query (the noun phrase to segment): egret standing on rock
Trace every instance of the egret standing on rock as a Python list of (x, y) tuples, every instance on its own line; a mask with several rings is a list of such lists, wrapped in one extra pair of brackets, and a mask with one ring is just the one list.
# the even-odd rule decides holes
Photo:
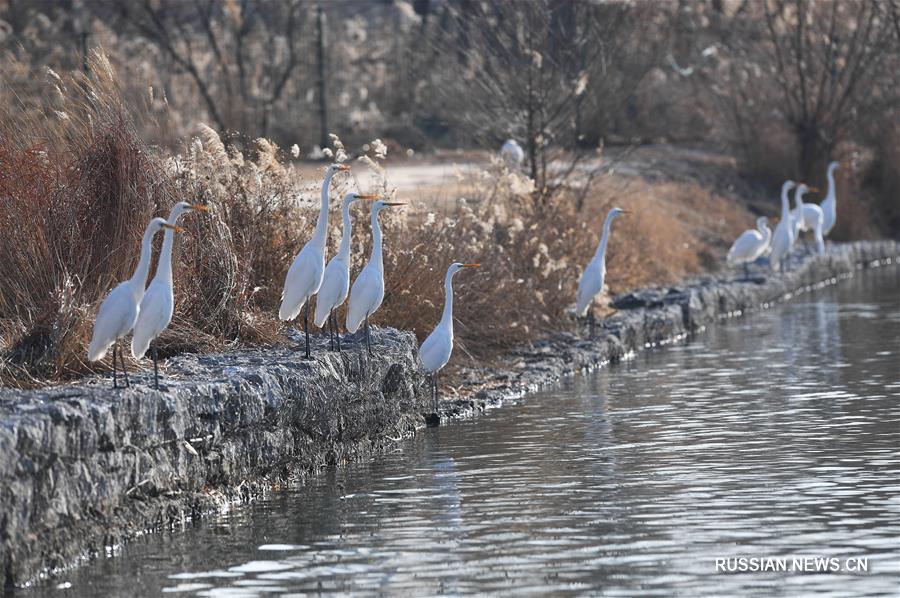
[(836, 222), (836, 187), (834, 175), (834, 171), (839, 167), (839, 162), (833, 161), (827, 166), (827, 173), (828, 187), (826, 197), (821, 203), (821, 207), (824, 219), (822, 233), (823, 237), (828, 235), (833, 228)]
[(797, 184), (789, 180), (783, 184), (781, 192), (781, 202), (782, 206), (780, 219), (773, 234), (771, 243), (772, 251), (770, 257), (770, 264), (773, 270), (778, 266), (783, 272), (784, 268), (783, 260), (790, 255), (789, 254), (793, 246), (794, 238), (793, 232), (794, 226), (791, 216), (788, 195), (789, 190)]
[(772, 235), (771, 231), (767, 225), (768, 219), (764, 216), (757, 219), (757, 229), (744, 231), (735, 241), (728, 252), (726, 260), (730, 264), (743, 264), (745, 280), (749, 278), (748, 264), (753, 262), (763, 255), (769, 244)]
[(97, 361), (103, 358), (110, 347), (113, 346), (113, 380), (114, 388), (118, 387), (116, 375), (116, 361), (117, 353), (120, 360), (126, 386), (130, 386), (123, 356), (118, 350), (118, 340), (130, 332), (138, 319), (140, 304), (144, 294), (151, 261), (151, 246), (154, 235), (164, 228), (178, 232), (179, 228), (169, 224), (162, 218), (154, 218), (148, 224), (143, 235), (139, 261), (133, 275), (129, 280), (119, 283), (109, 294), (100, 306), (95, 322), (92, 337), (88, 350), (89, 361)]
[(597, 296), (601, 294), (604, 286), (606, 268), (605, 259), (610, 230), (613, 220), (619, 215), (629, 213), (619, 208), (615, 207), (609, 211), (604, 224), (600, 242), (592, 259), (585, 269), (580, 280), (577, 294), (576, 315), (582, 317), (589, 313), (591, 339), (594, 335), (595, 320), (593, 312), (590, 308)]
[(328, 222), (329, 192), (332, 179), (336, 172), (350, 170), (347, 165), (334, 163), (327, 168), (321, 193), (321, 202), (320, 211), (313, 237), (303, 247), (292, 263), (286, 276), (279, 314), (279, 318), (283, 321), (294, 320), (305, 306), (304, 318), (305, 346), (305, 358), (310, 360), (309, 325), (309, 301), (318, 291), (322, 283), (325, 267), (325, 258)]
[(444, 282), (445, 294), (445, 300), (442, 317), (439, 323), (422, 344), (419, 353), (425, 371), (431, 375), (433, 392), (432, 396), (435, 409), (437, 409), (437, 394), (438, 390), (437, 377), (437, 372), (446, 365), (452, 353), (454, 336), (453, 331), (453, 300), (452, 277), (461, 270), (468, 268), (479, 268), (480, 264), (465, 264), (456, 262), (450, 265), (446, 273)]
[(373, 238), (373, 243), (371, 257), (352, 285), (349, 298), (346, 327), (350, 333), (355, 333), (361, 324), (365, 323), (365, 337), (367, 349), (371, 354), (371, 347), (369, 318), (380, 306), (384, 297), (384, 276), (382, 246), (382, 234), (378, 219), (379, 212), (388, 207), (406, 205), (402, 203), (396, 203), (379, 200), (372, 204), (371, 213), (371, 222)]
[(327, 320), (331, 328), (331, 340), (330, 347), (332, 351), (335, 336), (337, 341), (337, 350), (340, 351), (340, 337), (336, 317), (334, 311), (342, 305), (348, 296), (350, 284), (350, 256), (352, 229), (352, 221), (350, 215), (350, 206), (360, 200), (373, 200), (378, 199), (378, 195), (366, 195), (350, 192), (345, 195), (342, 204), (342, 235), (338, 252), (328, 263), (325, 269), (322, 283), (317, 295), (315, 313), (315, 325), (321, 328)]
[[(156, 272), (141, 302), (132, 340), (132, 354), (135, 359), (141, 359), (145, 354), (151, 342), (153, 343), (152, 355), (154, 370), (154, 388), (158, 389), (158, 354), (155, 340), (169, 324), (173, 315), (174, 301), (172, 267), (172, 255), (174, 240), (174, 228), (165, 231), (164, 240), (159, 257)], [(189, 211), (209, 212), (209, 208), (204, 205), (179, 202), (170, 210), (168, 224), (174, 227), (182, 213)]]
[(812, 231), (815, 237), (818, 254), (824, 253), (824, 242), (822, 232), (824, 217), (823, 212), (819, 205), (803, 202), (803, 195), (809, 191), (818, 192), (817, 188), (808, 186), (804, 184), (799, 184), (795, 192), (795, 207), (792, 213), (792, 219), (795, 225), (794, 229), (794, 233), (796, 240), (800, 238), (802, 232), (808, 231)]

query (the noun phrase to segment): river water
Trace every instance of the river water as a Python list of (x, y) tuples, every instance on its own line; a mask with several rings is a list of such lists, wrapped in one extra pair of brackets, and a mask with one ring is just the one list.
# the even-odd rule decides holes
[[(621, 596), (807, 594), (842, 596), (898, 595), (900, 568), (900, 269), (891, 266), (800, 297), (773, 309), (715, 327), (685, 344), (652, 351), (468, 421), (426, 431), (386, 456), (312, 478), (304, 487), (209, 519), (184, 531), (153, 534), (126, 545), (115, 558), (105, 558), (21, 594), (261, 596), (316, 593), (455, 594), (473, 593), (598, 594)], [(788, 567), (786, 572), (717, 572), (716, 559), (748, 558), (744, 566)], [(866, 564), (868, 573), (849, 571)]]

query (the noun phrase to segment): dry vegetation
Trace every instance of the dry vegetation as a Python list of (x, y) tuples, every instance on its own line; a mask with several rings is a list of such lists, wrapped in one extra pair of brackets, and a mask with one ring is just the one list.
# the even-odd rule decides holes
[[(272, 142), (258, 138), (248, 153), (224, 145), (214, 130), (201, 124), (177, 155), (142, 143), (105, 55), (92, 56), (91, 76), (50, 74), (47, 85), (57, 97), (51, 110), (0, 133), (0, 222), (6, 232), (0, 239), (0, 332), (3, 346), (0, 379), (4, 385), (26, 386), (74, 377), (98, 367), (85, 362), (85, 349), (96, 308), (114, 283), (131, 275), (144, 224), (179, 200), (201, 201), (213, 207), (212, 217), (192, 216), (182, 220), (187, 230), (177, 243), (176, 306), (173, 323), (160, 339), (163, 355), (184, 351), (209, 351), (241, 344), (287, 342), (275, 317), (286, 268), (315, 225), (320, 179), (305, 179)], [(444, 201), (412, 201), (409, 209), (384, 215), (387, 294), (376, 323), (412, 329), (422, 338), (438, 320), (443, 298), (441, 284), (446, 265), (455, 260), (482, 261), (484, 270), (458, 280), (460, 354), (483, 360), (543, 332), (575, 326), (567, 312), (584, 258), (593, 252), (605, 212), (613, 203), (634, 210), (634, 218), (619, 220), (610, 247), (609, 286), (616, 291), (678, 278), (707, 266), (745, 219), (725, 200), (700, 187), (672, 183), (652, 185), (630, 177), (596, 177), (587, 193), (571, 189), (558, 194), (550, 205), (535, 200), (531, 181), (496, 162), (472, 179), (459, 181), (466, 200), (452, 190)], [(353, 271), (358, 271), (369, 255), (368, 214), (358, 209)], [(382, 170), (383, 149), (376, 144), (362, 160), (383, 175), (376, 187), (361, 191), (390, 193), (389, 171)], [(346, 176), (332, 191), (334, 198), (355, 187), (355, 179)], [(331, 252), (337, 249), (339, 216), (332, 214)], [(335, 159), (348, 159), (339, 140), (334, 137)], [(575, 196), (586, 198), (580, 211)]]

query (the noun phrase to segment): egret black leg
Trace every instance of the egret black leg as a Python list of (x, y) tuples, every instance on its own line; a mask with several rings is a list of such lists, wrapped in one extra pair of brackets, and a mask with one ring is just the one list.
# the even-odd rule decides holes
[(308, 317), (309, 319), (309, 302), (308, 299), (305, 306), (304, 317), (305, 346), (305, 359), (311, 359), (310, 347), (309, 330)]
[(127, 373), (127, 371), (124, 360), (124, 352), (120, 350), (119, 355), (120, 363), (122, 368), (122, 372), (125, 382), (125, 387), (128, 388), (130, 387), (130, 382)]
[(332, 318), (332, 312), (329, 312), (327, 319), (329, 334), (329, 351), (335, 351), (334, 344), (334, 322)]
[(340, 337), (339, 326), (336, 314), (333, 311), (331, 315), (335, 332), (335, 336), (337, 349), (338, 352), (341, 352), (341, 341)]
[(594, 340), (595, 338), (596, 324), (596, 320), (594, 312), (592, 308), (589, 308), (589, 313), (588, 317), (589, 321), (589, 336), (590, 340)]
[(365, 318), (365, 336), (366, 346), (369, 354), (372, 354), (371, 348), (370, 331), (370, 327), (368, 317), (368, 313)]
[(745, 280), (749, 280), (749, 272), (748, 263), (746, 262), (745, 261), (743, 265), (744, 269), (744, 276)]
[(438, 374), (436, 370), (432, 374), (432, 389), (433, 407), (436, 414), (438, 410)]
[(155, 338), (152, 342), (152, 354), (154, 370), (154, 386), (155, 390), (159, 390), (158, 367), (158, 363), (157, 344)]
[(113, 387), (118, 389), (117, 374), (117, 358), (118, 340), (116, 340), (113, 345), (112, 361), (113, 363)]

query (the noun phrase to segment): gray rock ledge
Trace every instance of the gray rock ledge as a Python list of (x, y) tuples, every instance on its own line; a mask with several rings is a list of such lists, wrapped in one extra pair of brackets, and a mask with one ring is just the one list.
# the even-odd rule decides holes
[(417, 346), (413, 334), (390, 329), (375, 329), (373, 357), (368, 357), (360, 341), (340, 354), (327, 352), (327, 339), (316, 338), (314, 361), (302, 361), (303, 352), (284, 348), (248, 350), (216, 355), (182, 355), (167, 362), (160, 392), (152, 390), (152, 371), (131, 374), (132, 388), (113, 390), (109, 377), (87, 379), (76, 384), (30, 391), (0, 389), (0, 561), (5, 587), (73, 565), (146, 530), (172, 525), (278, 486), (291, 484), (310, 471), (364, 458), (387, 447), (424, 424), (422, 414), (430, 404), (417, 367)]

